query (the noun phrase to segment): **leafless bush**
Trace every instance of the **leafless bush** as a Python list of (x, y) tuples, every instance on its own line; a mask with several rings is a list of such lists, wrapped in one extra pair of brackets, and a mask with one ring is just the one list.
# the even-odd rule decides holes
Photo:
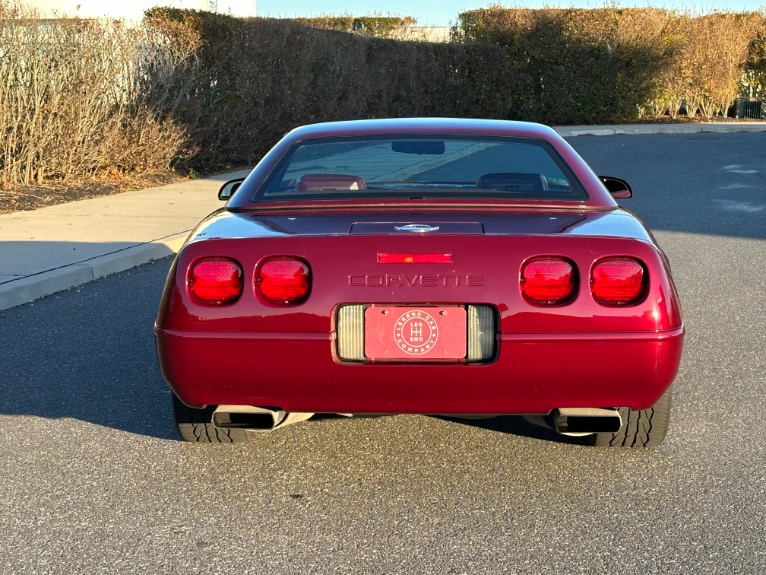
[(158, 31), (143, 27), (131, 28), (121, 21), (68, 19), (43, 20), (16, 0), (0, 0), (0, 123), (4, 136), (0, 145), (0, 185), (25, 184), (50, 178), (85, 177), (106, 170), (132, 172), (167, 168), (184, 147), (185, 129), (171, 121), (173, 110), (183, 104), (184, 93), (177, 84), (194, 68), (193, 43), (172, 42)]
[(676, 14), (668, 23), (663, 33), (666, 43), (672, 38), (674, 47), (672, 54), (673, 65), (667, 69), (659, 77), (657, 98), (665, 104), (656, 110), (656, 116), (669, 115), (674, 118), (683, 110), (689, 118), (699, 114), (708, 119), (718, 115), (726, 115), (729, 107), (740, 93), (740, 82), (745, 70), (749, 47), (764, 23), (764, 17), (759, 14), (716, 13), (696, 18), (689, 14)]

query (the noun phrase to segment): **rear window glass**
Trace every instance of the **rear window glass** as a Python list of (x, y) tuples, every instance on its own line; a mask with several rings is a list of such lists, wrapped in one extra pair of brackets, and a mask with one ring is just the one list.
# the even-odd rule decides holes
[(527, 138), (405, 137), (387, 136), (308, 140), (296, 144), (283, 158), (255, 194), (254, 201), (309, 197), (326, 199), (390, 197), (425, 198), (429, 197), (586, 200), (587, 193), (551, 145), (541, 140)]

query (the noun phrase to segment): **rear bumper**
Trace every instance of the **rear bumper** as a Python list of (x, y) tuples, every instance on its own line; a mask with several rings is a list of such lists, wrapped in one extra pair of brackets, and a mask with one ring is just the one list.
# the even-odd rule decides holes
[(337, 362), (332, 353), (333, 342), (328, 334), (276, 334), (184, 332), (155, 328), (157, 351), (162, 372), (169, 385), (185, 404), (196, 407), (219, 404), (273, 406), (289, 412), (476, 414), (545, 414), (560, 407), (629, 407), (642, 410), (653, 405), (675, 379), (682, 353), (683, 328), (656, 333), (530, 335), (526, 334), (501, 334), (498, 358), (491, 363), (478, 365), (462, 364), (349, 364)]

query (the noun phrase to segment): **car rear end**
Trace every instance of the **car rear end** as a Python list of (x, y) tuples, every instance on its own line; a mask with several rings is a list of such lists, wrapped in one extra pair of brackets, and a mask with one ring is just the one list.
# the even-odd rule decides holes
[(650, 243), (636, 239), (559, 234), (539, 235), (435, 234), (391, 233), (268, 237), (207, 240), (188, 244), (179, 255), (166, 288), (156, 331), (163, 373), (177, 395), (188, 405), (231, 404), (276, 406), (287, 412), (499, 414), (545, 414), (562, 407), (624, 406), (639, 410), (653, 405), (673, 381), (680, 360), (683, 329), (678, 301), (661, 253)]

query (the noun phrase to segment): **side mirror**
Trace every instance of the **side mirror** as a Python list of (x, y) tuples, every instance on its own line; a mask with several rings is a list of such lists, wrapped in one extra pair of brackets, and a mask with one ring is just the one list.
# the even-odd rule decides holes
[(607, 176), (599, 176), (599, 178), (613, 198), (618, 199), (628, 199), (633, 197), (632, 189), (628, 182), (619, 178)]
[(218, 199), (224, 201), (228, 201), (234, 194), (240, 186), (244, 180), (244, 178), (240, 178), (238, 179), (232, 180), (225, 183), (219, 190), (218, 195)]

